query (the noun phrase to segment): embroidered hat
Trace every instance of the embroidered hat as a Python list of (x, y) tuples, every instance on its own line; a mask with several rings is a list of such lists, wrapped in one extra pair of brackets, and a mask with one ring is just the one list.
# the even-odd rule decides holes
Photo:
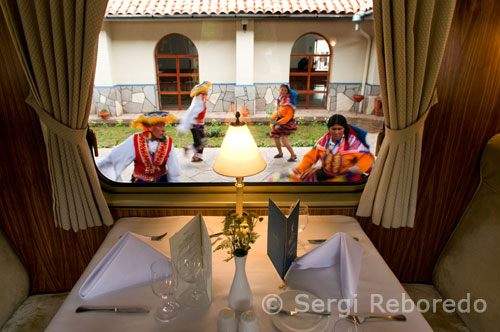
[(209, 90), (211, 83), (210, 81), (205, 81), (197, 85), (191, 90), (190, 97), (192, 97), (200, 94)]
[(151, 112), (144, 115), (139, 116), (136, 120), (132, 121), (130, 125), (133, 128), (141, 128), (145, 131), (149, 131), (149, 127), (153, 126), (160, 123), (167, 124), (173, 122), (178, 118), (176, 116), (167, 112), (163, 111), (159, 112)]

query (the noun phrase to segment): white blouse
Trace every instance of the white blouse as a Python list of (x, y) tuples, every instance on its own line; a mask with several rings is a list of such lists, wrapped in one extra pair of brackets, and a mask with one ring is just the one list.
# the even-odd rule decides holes
[(205, 108), (205, 104), (203, 103), (202, 94), (193, 97), (192, 101), (189, 108), (181, 119), (179, 125), (177, 126), (177, 130), (182, 133), (184, 133), (190, 130), (196, 122), (196, 118)]

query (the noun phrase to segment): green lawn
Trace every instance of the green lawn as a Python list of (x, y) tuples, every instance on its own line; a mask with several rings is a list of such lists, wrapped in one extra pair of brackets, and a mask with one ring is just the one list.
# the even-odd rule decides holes
[[(112, 147), (119, 144), (135, 132), (140, 132), (140, 129), (133, 128), (123, 125), (109, 126), (105, 124), (101, 125), (91, 123), (89, 126), (96, 134), (99, 147), (104, 148)], [(327, 132), (324, 122), (315, 122), (303, 124), (299, 121), (299, 127), (296, 133), (292, 134), (289, 139), (292, 145), (298, 147), (313, 146), (315, 142)], [(205, 125), (205, 132), (208, 137), (207, 147), (220, 147), (227, 128), (227, 124), (220, 124), (214, 121)], [(271, 147), (275, 146), (273, 138), (269, 136), (270, 129), (267, 124), (258, 123), (248, 126), (256, 142), (259, 147)], [(182, 134), (178, 133), (175, 127), (167, 124), (166, 129), (167, 135), (173, 138), (175, 147), (182, 147), (193, 143), (191, 133)]]

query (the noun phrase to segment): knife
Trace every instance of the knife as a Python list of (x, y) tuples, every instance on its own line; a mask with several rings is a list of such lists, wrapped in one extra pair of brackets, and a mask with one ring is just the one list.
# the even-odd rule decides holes
[(91, 311), (105, 311), (119, 313), (149, 313), (150, 309), (149, 307), (141, 306), (133, 307), (135, 306), (80, 306), (76, 309), (76, 313), (86, 312)]
[(221, 232), (217, 232), (219, 233), (216, 233), (209, 235), (209, 238), (217, 237), (222, 235), (225, 233)]
[[(324, 242), (328, 240), (326, 239), (312, 239), (308, 240), (309, 243), (314, 244), (319, 244)], [(353, 237), (354, 240), (359, 241), (359, 238), (355, 237)]]

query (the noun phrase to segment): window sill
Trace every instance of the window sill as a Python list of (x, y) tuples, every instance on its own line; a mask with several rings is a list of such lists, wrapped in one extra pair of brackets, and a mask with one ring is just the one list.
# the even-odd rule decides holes
[[(159, 185), (145, 185), (122, 183), (117, 183), (101, 178), (101, 186), (108, 205), (115, 208), (142, 208), (146, 207), (153, 208), (230, 208), (234, 207), (236, 190), (234, 184), (228, 183), (190, 183)], [(356, 183), (328, 183), (305, 184), (289, 183), (244, 183), (244, 206), (248, 208), (263, 208), (268, 206), (268, 200), (271, 199), (279, 205), (288, 204), (299, 199), (313, 207), (357, 207), (367, 179)]]

